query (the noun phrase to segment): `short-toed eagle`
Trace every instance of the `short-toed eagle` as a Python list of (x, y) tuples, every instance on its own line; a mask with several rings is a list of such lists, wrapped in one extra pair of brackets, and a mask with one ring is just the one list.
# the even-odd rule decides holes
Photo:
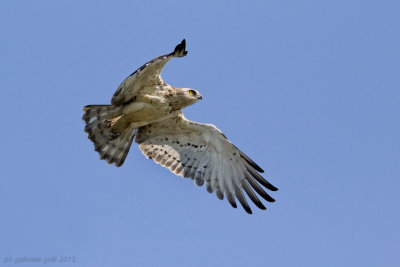
[(83, 108), (84, 112), (83, 119), (86, 123), (85, 130), (88, 134), (89, 139), (94, 143), (96, 151), (100, 153), (100, 158), (119, 167), (123, 164), (133, 140), (138, 144), (141, 151), (148, 158), (167, 168), (177, 175), (193, 179), (196, 185), (201, 186), (205, 184), (206, 190), (211, 193), (215, 192), (219, 199), (226, 197), (231, 205), (236, 208), (235, 197), (248, 213), (252, 213), (242, 189), (259, 209), (266, 209), (255, 193), (271, 203), (275, 200), (264, 191), (263, 187), (273, 191), (278, 190), (260, 175), (263, 171), (259, 166), (229, 141), (223, 133), (213, 125), (194, 122), (186, 119), (182, 113), (182, 109), (203, 98), (197, 90), (186, 88), (176, 88), (165, 83), (160, 76), (163, 67), (172, 57), (184, 57), (187, 53), (184, 39), (172, 53), (160, 56), (146, 63), (123, 81), (117, 89), (111, 100), (111, 105), (88, 105)]

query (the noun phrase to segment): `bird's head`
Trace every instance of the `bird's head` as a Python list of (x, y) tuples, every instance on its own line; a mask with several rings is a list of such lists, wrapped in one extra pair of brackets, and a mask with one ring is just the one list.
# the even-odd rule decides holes
[(177, 104), (180, 104), (181, 108), (184, 108), (185, 107), (193, 104), (200, 99), (202, 99), (202, 95), (196, 90), (188, 88), (177, 88), (177, 93), (175, 98), (177, 98), (175, 100)]
[(185, 91), (187, 92), (185, 92), (188, 96), (188, 98), (194, 100), (194, 102), (193, 103), (200, 99), (202, 99), (202, 95), (196, 90), (188, 88), (184, 88), (186, 89)]

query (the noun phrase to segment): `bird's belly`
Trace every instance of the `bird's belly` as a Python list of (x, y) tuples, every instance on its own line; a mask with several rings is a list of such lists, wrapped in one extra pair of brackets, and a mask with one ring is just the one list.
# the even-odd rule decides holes
[(168, 105), (157, 105), (140, 102), (134, 102), (124, 107), (123, 112), (123, 119), (126, 123), (130, 123), (131, 127), (135, 128), (154, 122), (164, 119), (169, 116)]

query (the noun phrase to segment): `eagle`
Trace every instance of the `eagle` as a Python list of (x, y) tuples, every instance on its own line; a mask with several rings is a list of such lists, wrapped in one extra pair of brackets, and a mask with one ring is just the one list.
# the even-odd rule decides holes
[(273, 191), (279, 190), (260, 175), (263, 171), (256, 163), (229, 141), (227, 137), (214, 125), (195, 122), (185, 118), (182, 109), (193, 104), (203, 97), (197, 90), (186, 88), (179, 88), (166, 84), (161, 77), (161, 72), (164, 66), (170, 59), (183, 57), (187, 55), (185, 38), (171, 53), (154, 58), (135, 71), (121, 83), (112, 97), (110, 105), (88, 105), (83, 108), (84, 114), (82, 118), (85, 123), (84, 131), (88, 134), (88, 138), (94, 143), (95, 150), (100, 154), (100, 158), (119, 167), (123, 164), (134, 140), (146, 157), (167, 168), (172, 172), (179, 176), (192, 179), (197, 186), (205, 185), (206, 190), (210, 193), (214, 192), (221, 201), (225, 196), (232, 207), (237, 208), (236, 198), (248, 214), (253, 213), (244, 194), (260, 209), (266, 209), (257, 194), (270, 203), (275, 201), (263, 188)]

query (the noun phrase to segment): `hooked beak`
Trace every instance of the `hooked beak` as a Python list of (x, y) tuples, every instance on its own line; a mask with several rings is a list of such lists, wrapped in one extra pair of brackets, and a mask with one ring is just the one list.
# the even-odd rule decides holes
[(202, 95), (198, 95), (198, 97), (197, 97), (199, 100), (203, 98)]

